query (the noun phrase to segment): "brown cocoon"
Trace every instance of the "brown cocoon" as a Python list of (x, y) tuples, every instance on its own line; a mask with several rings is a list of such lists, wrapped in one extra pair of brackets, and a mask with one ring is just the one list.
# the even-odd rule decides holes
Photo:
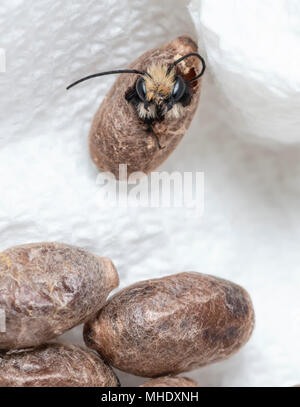
[(6, 353), (0, 353), (0, 387), (115, 387), (119, 386), (119, 381), (112, 369), (98, 356), (92, 352), (84, 349), (78, 346), (54, 343), (43, 345), (33, 350), (21, 351), (17, 351)]
[(0, 309), (5, 312), (6, 325), (5, 332), (0, 332), (0, 349), (17, 349), (35, 346), (45, 342), (90, 319), (104, 304), (108, 295), (118, 284), (118, 275), (111, 260), (95, 256), (82, 249), (64, 244), (56, 243), (37, 243), (14, 247), (0, 253)]
[[(153, 127), (159, 139), (163, 149), (159, 149), (157, 141), (152, 134), (147, 131), (147, 127), (139, 117), (134, 107), (125, 100), (125, 93), (135, 85), (138, 75), (133, 74), (120, 74), (100, 106), (94, 118), (89, 137), (90, 154), (99, 171), (109, 171), (119, 178), (119, 164), (127, 164), (128, 177), (132, 172), (141, 171), (147, 174), (162, 164), (176, 147), (183, 137), (191, 122), (197, 107), (200, 95), (201, 79), (191, 84), (192, 98), (190, 105), (184, 108), (182, 117), (177, 119), (171, 118), (166, 118), (160, 123), (155, 123)], [(192, 52), (197, 52), (197, 44), (188, 37), (181, 36), (177, 38), (172, 42), (146, 52), (132, 63), (129, 68), (144, 71), (153, 63), (170, 64), (182, 56)], [(190, 57), (178, 64), (178, 71), (184, 78), (191, 79), (201, 70), (201, 62), (195, 57)]]
[(153, 377), (184, 372), (218, 361), (228, 358), (244, 345), (250, 337), (254, 326), (254, 313), (250, 297), (243, 288), (229, 281), (203, 274), (192, 272), (188, 272), (161, 278), (139, 282), (122, 290), (111, 298), (94, 319), (88, 322), (84, 328), (84, 338), (87, 345), (100, 353), (107, 362), (121, 370), (140, 376)]

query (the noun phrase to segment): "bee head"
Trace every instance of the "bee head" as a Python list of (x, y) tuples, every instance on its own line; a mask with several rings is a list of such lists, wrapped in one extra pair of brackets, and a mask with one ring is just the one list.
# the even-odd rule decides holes
[[(137, 95), (146, 112), (144, 112), (145, 116), (153, 115), (153, 111), (155, 110), (159, 111), (160, 115), (164, 115), (173, 108), (174, 104), (180, 102), (187, 89), (187, 85), (180, 75), (176, 75), (175, 67), (169, 70), (168, 66), (152, 64), (148, 69), (146, 75), (140, 76), (135, 85)], [(140, 106), (140, 113), (144, 113), (142, 107)]]

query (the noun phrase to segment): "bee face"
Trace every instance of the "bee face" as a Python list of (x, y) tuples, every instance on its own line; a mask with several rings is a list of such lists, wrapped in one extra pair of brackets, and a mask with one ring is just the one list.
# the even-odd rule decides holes
[(148, 120), (163, 119), (166, 115), (175, 117), (176, 118), (180, 117), (182, 111), (180, 103), (185, 93), (188, 93), (188, 86), (184, 81), (181, 76), (176, 75), (175, 69), (169, 70), (167, 66), (157, 65), (153, 65), (148, 68), (146, 75), (142, 76), (137, 80), (135, 88), (139, 99), (137, 106), (138, 113), (141, 119)]

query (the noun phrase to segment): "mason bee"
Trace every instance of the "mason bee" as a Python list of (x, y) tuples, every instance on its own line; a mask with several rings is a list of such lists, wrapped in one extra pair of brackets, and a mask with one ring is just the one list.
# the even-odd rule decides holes
[[(153, 64), (145, 71), (141, 71), (133, 69), (115, 70), (93, 74), (76, 81), (67, 87), (67, 90), (85, 81), (96, 77), (113, 74), (130, 73), (139, 75), (134, 86), (125, 92), (125, 98), (127, 102), (132, 104), (136, 110), (138, 117), (144, 122), (155, 137), (160, 149), (162, 148), (158, 138), (153, 129), (153, 123), (160, 122), (167, 117), (179, 119), (183, 113), (183, 109), (191, 103), (191, 97), (190, 84), (200, 78), (204, 73), (206, 66), (204, 58), (199, 53), (190, 53), (178, 59), (169, 66), (160, 64)], [(200, 73), (191, 79), (186, 80), (180, 74), (177, 69), (177, 65), (185, 59), (193, 56), (199, 58), (202, 64), (202, 68)]]

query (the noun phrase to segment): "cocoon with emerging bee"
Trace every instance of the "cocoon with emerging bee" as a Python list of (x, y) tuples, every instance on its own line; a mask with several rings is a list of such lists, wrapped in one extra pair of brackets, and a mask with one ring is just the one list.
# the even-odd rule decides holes
[(105, 75), (114, 74), (122, 74), (117, 79), (100, 106), (94, 118), (89, 137), (90, 152), (92, 159), (100, 171), (109, 171), (119, 178), (119, 166), (123, 164), (127, 165), (127, 175), (136, 172), (149, 173), (160, 165), (176, 147), (184, 135), (190, 124), (196, 110), (199, 100), (202, 76), (205, 70), (205, 62), (202, 56), (198, 54), (196, 42), (187, 37), (179, 37), (172, 42), (151, 50), (142, 55), (131, 64), (128, 69), (104, 72), (87, 76), (71, 84), (68, 89), (84, 81)]

